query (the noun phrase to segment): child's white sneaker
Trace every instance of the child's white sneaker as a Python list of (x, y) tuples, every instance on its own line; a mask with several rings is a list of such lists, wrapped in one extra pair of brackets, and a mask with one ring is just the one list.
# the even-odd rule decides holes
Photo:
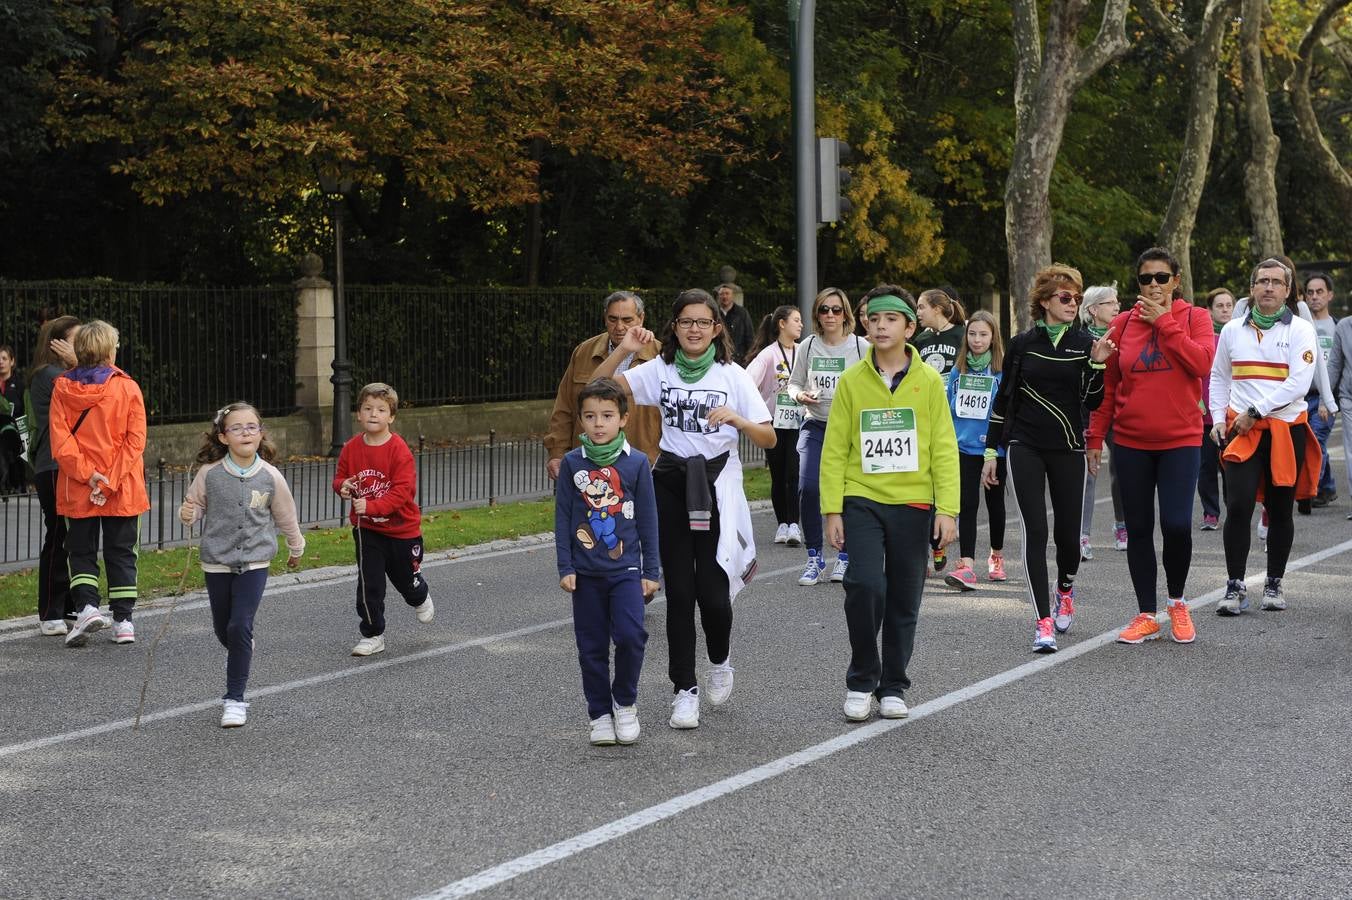
[(44, 620), (39, 623), (39, 633), (43, 636), (62, 636), (67, 634), (69, 630), (68, 626), (64, 620), (59, 619), (57, 620)]
[(699, 726), (699, 699), (698, 686), (687, 690), (678, 691), (672, 703), (673, 710), (669, 723), (670, 727), (678, 729), (692, 729)]
[(365, 657), (384, 652), (385, 648), (385, 642), (382, 634), (374, 637), (365, 637), (358, 641), (351, 651), (351, 656)]
[(100, 612), (98, 608), (92, 605), (86, 605), (79, 614), (65, 639), (65, 647), (80, 647), (86, 644), (91, 633), (107, 626), (109, 622)]
[(776, 544), (786, 544), (788, 539), (789, 527), (787, 523), (780, 523), (777, 528), (773, 542)]
[(803, 542), (803, 535), (799, 523), (791, 523), (788, 527), (787, 545), (791, 547), (799, 547)]
[(435, 609), (433, 601), (429, 595), (420, 605), (413, 608), (418, 622), (423, 623), (429, 623), (434, 619)]
[(901, 697), (893, 696), (882, 697), (880, 703), (880, 713), (881, 717), (889, 719), (897, 719), (906, 718), (909, 714), (908, 708), (904, 701)]
[(722, 663), (711, 666), (709, 674), (708, 696), (713, 706), (719, 706), (727, 702), (734, 685), (734, 669), (730, 664), (730, 658)]
[(243, 701), (227, 700), (225, 702), (220, 724), (222, 728), (240, 727), (246, 724), (248, 703)]
[(133, 623), (129, 620), (119, 622), (115, 622), (113, 626), (113, 632), (112, 639), (114, 643), (121, 644), (126, 644), (135, 642), (135, 631)]
[(635, 743), (640, 736), (640, 726), (635, 706), (614, 706), (614, 730), (616, 738), (620, 744), (627, 745)]
[(862, 722), (871, 717), (874, 697), (872, 693), (866, 692), (848, 691), (843, 705), (843, 709), (846, 719), (852, 722)]
[(606, 714), (590, 721), (590, 743), (595, 746), (614, 746), (617, 742), (617, 736), (613, 716)]

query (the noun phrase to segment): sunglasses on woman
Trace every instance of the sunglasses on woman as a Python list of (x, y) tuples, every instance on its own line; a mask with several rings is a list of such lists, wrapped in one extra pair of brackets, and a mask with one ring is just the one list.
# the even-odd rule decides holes
[(1139, 286), (1147, 286), (1153, 283), (1159, 285), (1166, 285), (1174, 276), (1170, 272), (1156, 272), (1154, 273), (1142, 273), (1138, 274), (1137, 278)]
[(844, 310), (842, 306), (838, 305), (832, 306), (822, 305), (817, 308), (817, 313), (819, 316), (830, 315), (842, 315)]
[(1066, 291), (1059, 291), (1051, 295), (1056, 299), (1063, 304), (1068, 305), (1076, 305), (1080, 303), (1083, 295)]

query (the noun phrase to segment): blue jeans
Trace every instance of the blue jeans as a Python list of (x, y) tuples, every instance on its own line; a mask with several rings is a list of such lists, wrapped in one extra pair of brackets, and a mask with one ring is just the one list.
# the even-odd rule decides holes
[(823, 547), (823, 520), (820, 508), (820, 463), (826, 423), (808, 418), (802, 425), (798, 438), (800, 519), (806, 549), (820, 553)]
[(1320, 397), (1316, 394), (1307, 398), (1309, 423), (1320, 445), (1322, 460), (1321, 476), (1318, 485), (1318, 494), (1323, 495), (1330, 495), (1336, 492), (1336, 485), (1331, 469), (1327, 447), (1327, 441), (1335, 422), (1335, 416), (1331, 415), (1327, 421), (1323, 420), (1319, 415), (1318, 411), (1321, 404)]
[(218, 640), (227, 650), (227, 688), (224, 699), (242, 702), (251, 664), (253, 623), (262, 598), (268, 575), (268, 568), (260, 568), (241, 573), (204, 573), (213, 621), (213, 628)]
[[(636, 702), (638, 683), (648, 635), (644, 627), (644, 606), (639, 573), (631, 570), (604, 577), (577, 573), (575, 590), (572, 596), (573, 620), (584, 694), (591, 720), (610, 714), (614, 706), (633, 706)], [(612, 681), (610, 662), (612, 641), (614, 646), (614, 673)]]

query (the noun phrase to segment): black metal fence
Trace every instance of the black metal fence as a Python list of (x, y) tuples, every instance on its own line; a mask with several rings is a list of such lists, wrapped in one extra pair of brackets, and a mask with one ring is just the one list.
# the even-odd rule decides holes
[[(601, 331), (606, 290), (352, 286), (346, 289), (350, 347), (356, 382), (385, 381), (398, 386), (401, 398), (418, 405), (542, 399), (553, 397), (572, 350), (582, 340)], [(755, 322), (780, 304), (795, 302), (791, 291), (748, 292), (744, 301)], [(640, 290), (647, 303), (647, 323), (657, 328), (666, 318), (677, 290)]]
[[(489, 442), (456, 448), (415, 448), (418, 477), (418, 503), (424, 510), (491, 505), (500, 502), (543, 498), (554, 492), (545, 470), (548, 453), (538, 439), (500, 441), (491, 433)], [(336, 460), (325, 460), (279, 465), (294, 495), (301, 525), (335, 526), (347, 520), (347, 505), (332, 489)], [(11, 569), (37, 563), (45, 530), (36, 493), (0, 496), (0, 567)], [(192, 477), (190, 473), (167, 471), (162, 467), (145, 473), (152, 508), (142, 517), (141, 546), (160, 549), (182, 544), (188, 536), (176, 513)], [(745, 466), (758, 466), (764, 463), (764, 453), (743, 436), (739, 450)]]
[(225, 401), (246, 396), (267, 415), (289, 414), (295, 407), (296, 319), (294, 289), (289, 286), (209, 288), (117, 284), (103, 281), (59, 282), (0, 282), (0, 343), (13, 344), (22, 368), (31, 364), (40, 321), (63, 314), (107, 320), (119, 329), (118, 365), (132, 375), (142, 388), (150, 424), (206, 419)]
[[(246, 398), (270, 417), (295, 410), (297, 325), (294, 288), (287, 286), (211, 288), (114, 284), (102, 281), (0, 282), (0, 344), (14, 344), (22, 369), (30, 364), (40, 321), (61, 314), (108, 320), (120, 330), (119, 365), (137, 379), (145, 396), (149, 424), (205, 420), (227, 400)], [(403, 402), (428, 405), (551, 398), (575, 344), (602, 329), (604, 289), (524, 289), (353, 285), (346, 288), (349, 352), (357, 384), (380, 380), (397, 385)], [(744, 300), (755, 321), (782, 303), (794, 303), (791, 291), (748, 292)], [(640, 291), (648, 302), (650, 324), (660, 326), (676, 293), (672, 288)]]

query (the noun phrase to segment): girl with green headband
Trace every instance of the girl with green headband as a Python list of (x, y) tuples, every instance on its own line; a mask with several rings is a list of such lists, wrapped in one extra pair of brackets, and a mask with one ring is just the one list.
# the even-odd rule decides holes
[(861, 722), (871, 717), (875, 701), (883, 718), (903, 718), (909, 714), (903, 695), (911, 684), (906, 670), (911, 656), (929, 555), (928, 534), (945, 546), (954, 539), (959, 501), (958, 445), (941, 375), (923, 362), (917, 350), (907, 343), (915, 328), (916, 316), (905, 292), (873, 296), (868, 303), (873, 344), (863, 360), (842, 375), (826, 430), (821, 466), (821, 501), (827, 540), (838, 549), (849, 539), (853, 557), (844, 581), (846, 619), (851, 648), (843, 710), (848, 721)]
[[(721, 308), (706, 291), (694, 289), (682, 292), (675, 301), (658, 358), (629, 369), (615, 379), (640, 404), (660, 407), (662, 414), (661, 452), (653, 473), (658, 514), (660, 555), (666, 588), (669, 671), (675, 695), (669, 725), (683, 730), (698, 727), (701, 695), (696, 676), (695, 608), (699, 609), (710, 664), (707, 697), (714, 707), (728, 701), (734, 682), (730, 654), (732, 600), (753, 576), (757, 565), (749, 508), (744, 495), (738, 445), (741, 432), (763, 449), (776, 446), (770, 413), (751, 377), (733, 361)], [(596, 376), (612, 376), (620, 361), (654, 338), (649, 330), (635, 326), (596, 371)]]

